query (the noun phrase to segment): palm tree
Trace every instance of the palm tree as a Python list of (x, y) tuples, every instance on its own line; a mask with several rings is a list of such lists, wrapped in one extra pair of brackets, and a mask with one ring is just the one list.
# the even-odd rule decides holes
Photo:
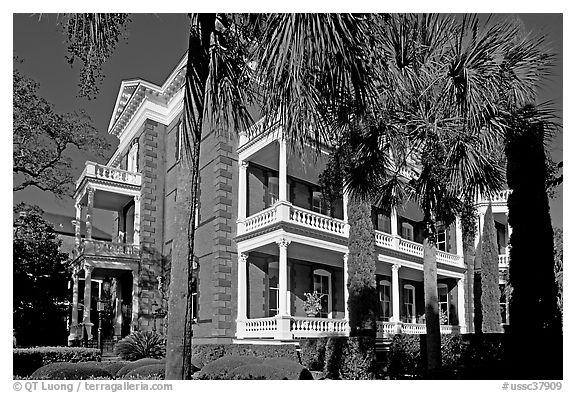
[[(424, 216), (424, 275), (428, 368), (435, 369), (441, 366), (437, 287), (436, 248), (436, 228), (439, 221), (449, 226), (463, 209), (462, 201), (470, 201), (503, 187), (502, 141), (505, 124), (502, 114), (503, 109), (533, 98), (536, 85), (550, 61), (547, 51), (541, 51), (543, 39), (531, 40), (521, 36), (519, 26), (513, 21), (494, 21), (490, 19), (483, 23), (475, 16), (395, 15), (387, 20), (385, 32), (374, 48), (386, 61), (382, 75), (384, 112), (374, 119), (375, 127), (361, 132), (366, 142), (357, 143), (356, 151), (368, 157), (363, 162), (371, 162), (376, 155), (388, 158), (378, 166), (362, 165), (363, 176), (358, 176), (358, 168), (346, 172), (346, 184), (366, 196), (379, 195), (379, 204), (387, 207), (398, 202), (405, 193), (419, 204)], [(403, 169), (416, 170), (409, 180), (399, 175)]]

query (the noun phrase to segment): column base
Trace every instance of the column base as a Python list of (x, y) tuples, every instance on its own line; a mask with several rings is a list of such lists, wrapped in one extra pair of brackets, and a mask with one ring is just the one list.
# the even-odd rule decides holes
[(287, 316), (277, 316), (277, 330), (274, 339), (281, 340), (291, 340), (293, 339), (291, 331), (291, 325), (292, 317), (285, 315)]

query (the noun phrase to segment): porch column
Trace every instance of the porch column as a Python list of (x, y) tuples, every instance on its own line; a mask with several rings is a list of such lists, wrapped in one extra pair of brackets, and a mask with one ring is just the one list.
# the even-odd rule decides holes
[(239, 161), (239, 172), (238, 195), (238, 219), (241, 220), (247, 218), (247, 211), (246, 207), (247, 203), (247, 171), (248, 163), (245, 161)]
[(72, 275), (73, 288), (72, 309), (70, 328), (70, 333), (68, 338), (68, 342), (71, 343), (79, 338), (78, 331), (78, 314), (79, 282), (78, 269), (74, 268)]
[(401, 265), (397, 264), (391, 265), (392, 275), (392, 314), (391, 321), (398, 323), (400, 322), (400, 307), (399, 272)]
[(467, 327), (466, 321), (465, 302), (465, 294), (464, 279), (459, 279), (457, 282), (457, 292), (458, 300), (457, 298), (458, 315), (458, 319), (461, 333), (466, 333)]
[(282, 137), (278, 140), (279, 144), (279, 201), (288, 201), (287, 192), (287, 143), (284, 137)]
[(87, 199), (86, 223), (86, 239), (88, 240), (92, 240), (92, 220), (93, 216), (94, 194), (94, 189), (90, 187), (90, 188), (87, 189), (88, 194)]
[(348, 297), (349, 299), (348, 282), (348, 261), (349, 253), (345, 253), (343, 257), (344, 277), (344, 297), (345, 307), (344, 311), (345, 319), (349, 321)]
[(391, 231), (391, 235), (393, 238), (393, 245), (394, 249), (399, 249), (399, 244), (398, 225), (398, 221), (397, 212), (395, 207), (392, 207), (390, 213)]
[(348, 212), (349, 194), (344, 188), (343, 193), (343, 221), (345, 222), (344, 233), (347, 238), (349, 236), (349, 232), (350, 226), (348, 222)]
[(93, 266), (84, 265), (85, 276), (84, 301), (83, 324), (86, 330), (88, 340), (92, 340), (92, 328), (93, 324), (90, 320), (91, 302), (91, 289)]
[(122, 329), (123, 316), (122, 315), (122, 286), (120, 278), (114, 278), (115, 282), (115, 289), (116, 293), (115, 298), (115, 303), (114, 308), (115, 306), (114, 330), (114, 335), (120, 337), (122, 333), (121, 329)]
[(238, 302), (237, 317), (237, 321), (243, 321), (247, 319), (247, 263), (248, 255), (244, 253), (238, 253)]
[(75, 209), (76, 211), (74, 224), (75, 234), (75, 242), (76, 248), (79, 252), (79, 248), (81, 243), (81, 227), (82, 211), (82, 207), (80, 203), (75, 203)]
[(140, 242), (140, 200), (141, 200), (140, 196), (135, 196), (134, 199), (134, 224), (133, 241), (133, 245), (138, 246), (139, 246)]
[(137, 270), (132, 270), (133, 285), (132, 288), (132, 312), (131, 329), (131, 333), (138, 331), (138, 327), (139, 305), (139, 278)]
[(456, 254), (461, 257), (463, 257), (464, 253), (463, 252), (463, 241), (462, 232), (461, 221), (459, 217), (456, 217), (455, 224), (456, 245)]
[(277, 339), (291, 339), (292, 337), (290, 330), (291, 319), (289, 314), (287, 298), (288, 300), (288, 264), (287, 249), (290, 241), (285, 238), (281, 238), (275, 242), (279, 245), (279, 282), (278, 286), (279, 298), (277, 322), (277, 333), (275, 337)]

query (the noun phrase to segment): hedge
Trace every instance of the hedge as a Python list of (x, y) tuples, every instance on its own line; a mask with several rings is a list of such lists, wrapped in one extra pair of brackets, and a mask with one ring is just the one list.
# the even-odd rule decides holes
[(146, 358), (144, 359), (140, 359), (136, 361), (131, 362), (119, 369), (116, 373), (116, 378), (120, 379), (130, 372), (140, 367), (150, 365), (160, 364), (165, 365), (165, 359), (156, 359)]
[(74, 363), (78, 362), (97, 361), (101, 361), (101, 353), (99, 349), (74, 347), (36, 347), (32, 348), (13, 348), (13, 374), (19, 376), (28, 376), (33, 373), (36, 369), (48, 364), (58, 362), (67, 362)]
[(196, 344), (192, 346), (192, 363), (196, 368), (201, 369), (207, 364), (215, 360), (224, 356), (251, 356), (259, 358), (273, 358), (278, 357), (287, 358), (299, 362), (299, 358), (295, 345), (290, 344), (274, 345), (231, 344)]
[(124, 375), (125, 380), (126, 379), (165, 379), (165, 363), (161, 363), (157, 364), (152, 364), (144, 366), (139, 367), (131, 371)]
[(264, 359), (264, 365), (276, 368), (282, 371), (285, 375), (287, 379), (292, 380), (312, 380), (314, 379), (310, 371), (299, 363), (289, 359), (285, 358), (271, 358), (267, 359)]
[(263, 360), (252, 356), (224, 356), (211, 362), (204, 366), (196, 378), (206, 380), (219, 380), (228, 379), (230, 372), (234, 369), (241, 366), (252, 364), (261, 364)]
[(92, 379), (96, 377), (112, 379), (111, 373), (103, 369), (102, 367), (91, 364), (63, 362), (56, 362), (41, 367), (34, 372), (31, 376), (34, 379), (45, 379), (68, 380), (77, 380)]
[(250, 364), (248, 365), (240, 366), (230, 371), (228, 379), (241, 380), (284, 380), (288, 379), (284, 372), (277, 368), (266, 365), (258, 364)]

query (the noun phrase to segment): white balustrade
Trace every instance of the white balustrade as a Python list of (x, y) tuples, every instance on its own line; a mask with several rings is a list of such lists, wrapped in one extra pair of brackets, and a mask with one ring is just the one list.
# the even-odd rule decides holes
[(267, 225), (276, 221), (277, 215), (275, 206), (266, 209), (249, 217), (244, 220), (244, 231), (249, 232), (263, 227)]
[(500, 268), (505, 268), (509, 267), (509, 255), (507, 254), (500, 254), (498, 257), (498, 263)]
[(301, 225), (311, 228), (343, 236), (345, 235), (345, 222), (341, 220), (336, 219), (314, 212), (294, 206), (290, 207), (290, 220)]
[(375, 237), (376, 245), (385, 248), (393, 249), (394, 247), (394, 237), (390, 234), (379, 231), (375, 231)]
[(257, 318), (238, 321), (239, 327), (237, 333), (239, 338), (273, 338), (277, 331), (278, 326), (276, 317), (268, 317), (264, 318)]
[(488, 198), (484, 198), (479, 201), (479, 204), (488, 204), (490, 200), (493, 203), (497, 203), (499, 204), (506, 203), (509, 197), (512, 192), (512, 190), (506, 189), (508, 190), (503, 190), (499, 191), (492, 196)]
[(399, 323), (395, 322), (385, 321), (377, 321), (377, 336), (378, 338), (382, 338), (386, 336), (393, 335), (397, 333)]
[(442, 251), (438, 250), (437, 253), (437, 261), (441, 263), (447, 264), (460, 267), (464, 267), (463, 262), (463, 257), (457, 255)]
[(142, 182), (142, 178), (140, 173), (132, 172), (102, 165), (92, 162), (86, 162), (85, 168), (77, 183), (77, 187), (85, 177), (89, 177), (123, 183), (131, 185), (140, 186)]
[(440, 329), (441, 334), (459, 334), (460, 332), (460, 326), (446, 325), (442, 325), (441, 324)]
[(324, 318), (298, 317), (292, 317), (291, 326), (291, 330), (294, 338), (303, 337), (310, 337), (330, 335), (347, 335), (348, 331), (348, 325), (346, 320)]
[(129, 256), (133, 256), (137, 257), (139, 254), (139, 246), (137, 245), (122, 243), (110, 242), (95, 240), (84, 240), (81, 246), (81, 253), (88, 253), (98, 255), (112, 255)]
[(413, 323), (402, 323), (402, 332), (406, 334), (425, 334), (426, 332), (426, 326), (425, 324)]
[(423, 245), (415, 242), (404, 239), (400, 239), (399, 242), (399, 250), (408, 254), (420, 257), (423, 257)]

